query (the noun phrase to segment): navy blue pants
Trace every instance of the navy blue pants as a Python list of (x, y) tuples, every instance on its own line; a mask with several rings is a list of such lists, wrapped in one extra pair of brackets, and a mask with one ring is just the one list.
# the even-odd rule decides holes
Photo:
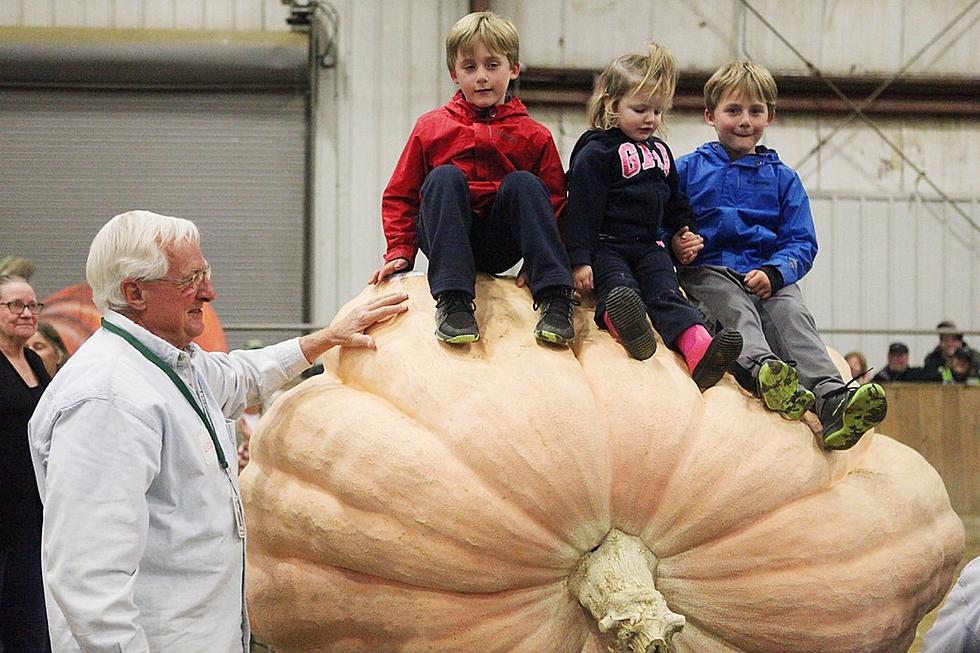
[(626, 286), (636, 290), (645, 305), (653, 325), (669, 348), (677, 350), (676, 341), (685, 330), (694, 325), (705, 323), (700, 311), (689, 303), (681, 293), (672, 260), (664, 247), (656, 243), (618, 243), (601, 240), (592, 253), (593, 278), (597, 303), (595, 321), (602, 328), (606, 328), (603, 318), (605, 310), (605, 298), (612, 289), (619, 286)]
[(0, 653), (45, 653), (51, 650), (48, 637), (41, 568), (41, 535), (39, 531), (35, 533), (8, 532), (0, 535)]
[(467, 179), (462, 171), (451, 165), (443, 165), (431, 170), (421, 187), (421, 208), (416, 220), (418, 245), (428, 258), (428, 281), (433, 298), (446, 291), (462, 291), (474, 297), (476, 272), (501, 273), (512, 267), (523, 257), (532, 297), (539, 300), (542, 290), (557, 286), (569, 287), (573, 285), (568, 257), (562, 245), (548, 191), (539, 178), (527, 171), (515, 171), (504, 177), (488, 216), (476, 220), (471, 209)]

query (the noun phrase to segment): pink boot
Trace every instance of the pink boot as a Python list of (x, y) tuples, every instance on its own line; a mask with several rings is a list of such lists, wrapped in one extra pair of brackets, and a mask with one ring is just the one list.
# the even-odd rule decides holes
[(730, 365), (737, 360), (742, 348), (742, 338), (739, 332), (729, 328), (724, 329), (713, 339), (704, 326), (698, 324), (687, 328), (675, 342), (684, 356), (692, 377), (702, 392), (716, 384), (722, 377)]

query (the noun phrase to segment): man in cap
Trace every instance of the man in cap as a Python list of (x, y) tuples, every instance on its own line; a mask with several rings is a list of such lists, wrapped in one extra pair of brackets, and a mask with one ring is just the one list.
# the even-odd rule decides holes
[(958, 350), (965, 347), (969, 352), (973, 367), (980, 367), (980, 352), (968, 346), (964, 339), (964, 334), (958, 330), (954, 322), (950, 321), (942, 321), (937, 326), (937, 332), (939, 336), (939, 343), (934, 350), (927, 355), (924, 362), (924, 368), (927, 374), (937, 378), (941, 377), (944, 368), (949, 369), (954, 355)]
[(936, 381), (940, 380), (938, 374), (930, 376), (922, 367), (909, 367), (909, 349), (903, 342), (894, 342), (889, 345), (886, 367), (874, 377), (874, 381), (879, 383), (892, 382), (915, 382)]

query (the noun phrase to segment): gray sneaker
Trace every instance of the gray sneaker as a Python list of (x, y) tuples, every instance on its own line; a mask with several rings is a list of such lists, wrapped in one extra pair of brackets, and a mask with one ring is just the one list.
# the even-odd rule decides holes
[(554, 344), (568, 346), (573, 340), (575, 336), (573, 318), (573, 307), (580, 304), (574, 297), (574, 289), (567, 287), (555, 287), (543, 293), (540, 302), (534, 302), (533, 306), (534, 310), (541, 309), (541, 316), (534, 330), (534, 335), (537, 339)]
[(465, 344), (474, 342), (480, 339), (479, 329), (474, 315), (475, 305), (471, 298), (465, 293), (460, 291), (449, 291), (438, 294), (435, 319), (437, 327), (434, 335), (440, 340), (452, 344)]

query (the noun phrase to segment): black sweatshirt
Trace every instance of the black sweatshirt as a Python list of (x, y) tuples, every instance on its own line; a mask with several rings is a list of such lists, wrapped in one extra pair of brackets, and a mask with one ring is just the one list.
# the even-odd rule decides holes
[(684, 194), (680, 191), (672, 153), (661, 139), (654, 137), (642, 142), (631, 141), (618, 127), (608, 130), (589, 130), (581, 136), (573, 149), (568, 176), (569, 193), (566, 217), (566, 245), (571, 265), (591, 264), (591, 252), (598, 241), (655, 243), (660, 237), (659, 231), (665, 227), (671, 235), (685, 225), (696, 233), (696, 220)]

